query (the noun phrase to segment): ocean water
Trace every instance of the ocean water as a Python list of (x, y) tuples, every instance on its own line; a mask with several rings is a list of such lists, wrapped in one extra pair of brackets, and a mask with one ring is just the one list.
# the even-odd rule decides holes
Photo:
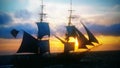
[[(73, 63), (59, 64), (60, 63), (56, 64), (48, 65), (41, 65), (43, 66), (39, 65), (43, 63), (41, 62), (35, 61), (34, 60), (34, 58), (32, 61), (34, 62), (35, 62), (35, 64), (36, 65), (33, 65), (31, 61), (30, 59), (30, 61), (28, 65), (27, 63), (29, 62), (23, 61), (22, 60), (20, 61), (24, 64), (20, 65), (19, 64), (19, 63), (16, 64), (20, 66), (13, 65), (15, 64), (12, 62), (12, 59), (14, 59), (14, 57), (15, 56), (11, 55), (0, 56), (0, 68), (120, 68), (120, 51), (102, 51), (100, 52), (90, 52), (86, 53), (84, 57), (83, 56), (81, 60), (79, 60), (79, 63)], [(60, 61), (56, 61), (56, 63), (58, 62)], [(45, 62), (48, 63), (50, 62)], [(36, 64), (37, 63), (38, 63), (40, 64)], [(22, 58), (24, 58), (23, 56)], [(26, 57), (25, 59), (27, 59)]]

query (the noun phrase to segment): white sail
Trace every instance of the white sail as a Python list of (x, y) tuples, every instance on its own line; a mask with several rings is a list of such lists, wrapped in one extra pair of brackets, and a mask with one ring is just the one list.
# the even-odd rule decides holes
[(39, 22), (37, 23), (38, 29), (38, 39), (42, 39), (43, 37), (43, 36), (47, 35), (50, 36), (50, 31), (49, 24), (45, 22)]
[(38, 52), (38, 48), (37, 43), (39, 41), (32, 36), (26, 32), (24, 30), (23, 39), (21, 45), (18, 51), (16, 52), (18, 53), (22, 53), (26, 52), (31, 53), (37, 53)]
[(89, 41), (89, 42), (93, 42), (100, 43), (98, 41), (92, 33), (88, 30), (86, 26), (82, 23), (82, 24), (84, 27), (88, 35)]

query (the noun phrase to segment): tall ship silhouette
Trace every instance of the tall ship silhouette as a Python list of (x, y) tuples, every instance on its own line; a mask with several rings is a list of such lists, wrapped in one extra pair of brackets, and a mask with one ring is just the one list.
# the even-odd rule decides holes
[[(18, 53), (22, 53), (26, 52), (30, 53), (43, 54), (47, 52), (50, 53), (50, 44), (49, 42), (50, 38), (49, 40), (50, 36), (50, 29), (49, 24), (48, 22), (44, 22), (44, 16), (46, 15), (43, 10), (44, 8), (43, 1), (41, 1), (41, 9), (40, 18), (40, 22), (38, 22), (36, 23), (38, 28), (38, 31), (37, 38), (35, 38), (31, 35), (25, 31), (23, 31), (23, 39), (20, 47), (18, 51), (16, 52)], [(64, 53), (69, 53), (69, 51), (74, 51), (75, 47), (75, 42), (69, 42), (70, 37), (77, 38), (78, 44), (78, 49), (83, 48), (87, 48), (86, 45), (93, 45), (92, 42), (98, 43), (99, 44), (98, 40), (95, 37), (90, 31), (82, 22), (81, 20), (81, 23), (85, 29), (87, 33), (89, 39), (86, 38), (83, 33), (79, 31), (77, 27), (76, 29), (76, 26), (72, 24), (72, 10), (73, 12), (72, 7), (72, 0), (69, 1), (71, 1), (70, 6), (70, 8), (69, 13), (70, 11), (68, 25), (66, 26), (66, 30), (67, 30), (65, 34), (66, 38), (63, 40), (57, 36), (55, 34), (54, 36), (61, 41), (64, 45)], [(15, 29), (12, 31), (11, 32), (13, 35), (14, 36), (19, 32), (15, 31)], [(44, 39), (44, 36), (47, 36), (47, 39)]]
[[(18, 51), (16, 52), (19, 53), (31, 53), (42, 54), (48, 52), (49, 54), (50, 51), (49, 44), (50, 46), (49, 42), (50, 32), (49, 23), (45, 22), (44, 21), (44, 16), (47, 15), (43, 12), (44, 4), (43, 6), (43, 1), (41, 1), (42, 4), (41, 5), (40, 20), (41, 21), (36, 23), (38, 28), (38, 31), (37, 38), (35, 38), (31, 35), (25, 31), (23, 31), (23, 39), (20, 47)], [(45, 35), (46, 37), (47, 35), (47, 39), (43, 40)], [(12, 33), (15, 34), (15, 32)]]
[(74, 51), (75, 47), (75, 43), (77, 42), (69, 42), (70, 38), (71, 37), (75, 38), (73, 39), (77, 38), (78, 45), (78, 49), (82, 48), (86, 48), (87, 49), (86, 45), (92, 45), (93, 46), (92, 42), (94, 42), (99, 44), (99, 42), (98, 41), (88, 28), (84, 25), (82, 21), (80, 21), (82, 25), (85, 29), (87, 33), (89, 39), (88, 39), (83, 35), (85, 34), (81, 34), (83, 33), (79, 31), (77, 27), (76, 29), (76, 26), (72, 24), (72, 18), (74, 18), (72, 15), (73, 10), (72, 9), (72, 0), (70, 0), (70, 8), (69, 12), (70, 12), (69, 16), (68, 25), (66, 27), (66, 31), (67, 29), (65, 36), (66, 36), (65, 40), (63, 40), (57, 36), (55, 34), (55, 37), (61, 41), (64, 45), (64, 53), (69, 53), (69, 51)]
[[(80, 32), (76, 26), (72, 24), (72, 0), (69, 1), (71, 1), (70, 5), (70, 9), (69, 12), (70, 12), (68, 24), (66, 27), (66, 32), (65, 34), (66, 38), (64, 40), (59, 37), (55, 35), (54, 36), (61, 41), (64, 45), (64, 52), (60, 54), (54, 55), (51, 53), (50, 52), (50, 42), (49, 44), (50, 38), (49, 40), (50, 36), (50, 29), (49, 24), (48, 22), (44, 22), (44, 16), (46, 15), (43, 11), (44, 8), (43, 1), (41, 0), (41, 9), (40, 18), (40, 22), (38, 22), (36, 23), (38, 28), (38, 31), (37, 38), (35, 38), (31, 35), (25, 31), (23, 31), (23, 37), (22, 42), (17, 52), (18, 53), (33, 53), (37, 55), (37, 57), (34, 56), (34, 58), (30, 58), (30, 57), (29, 55), (29, 60), (25, 59), (18, 57), (15, 58), (16, 63), (21, 64), (19, 63), (24, 64), (21, 61), (21, 60), (26, 61), (28, 61), (28, 63), (33, 63), (33, 60), (37, 60), (34, 62), (36, 63), (36, 61), (41, 61), (39, 62), (46, 63), (51, 62), (48, 64), (57, 63), (55, 62), (62, 63), (67, 63), (65, 62), (69, 63), (72, 62), (76, 61), (74, 62), (79, 62), (79, 61), (83, 55), (85, 53), (81, 53), (81, 52), (76, 54), (74, 51), (75, 47), (75, 42), (69, 42), (70, 37), (76, 38), (78, 43), (78, 49), (83, 48), (87, 49), (86, 45), (90, 45), (94, 46), (92, 42), (98, 43), (99, 44), (98, 40), (95, 37), (85, 25), (81, 22), (81, 23), (85, 29), (87, 33), (89, 39), (86, 38), (82, 32)], [(13, 29), (11, 32), (11, 34), (15, 37), (17, 36), (18, 32), (17, 30)], [(44, 56), (43, 56), (44, 54), (48, 54)], [(69, 51), (73, 51), (72, 53)], [(31, 62), (29, 61), (32, 60)], [(22, 59), (20, 60), (18, 59)]]

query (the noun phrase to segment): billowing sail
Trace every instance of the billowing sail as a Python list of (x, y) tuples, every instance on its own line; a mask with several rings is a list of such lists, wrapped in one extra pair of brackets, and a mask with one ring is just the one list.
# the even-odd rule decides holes
[(71, 35), (71, 37), (75, 37), (76, 36), (74, 26), (66, 26), (67, 31), (67, 35), (70, 37)]
[(49, 40), (40, 40), (38, 44), (39, 48), (40, 48), (39, 52), (42, 54), (46, 52), (50, 52), (49, 48), (50, 50), (49, 44)]
[(88, 30), (86, 26), (82, 23), (82, 24), (87, 32), (89, 38), (89, 42), (93, 42), (100, 43), (98, 41), (92, 33)]
[(26, 53), (24, 52), (33, 53), (37, 53), (38, 52), (38, 48), (37, 43), (39, 41), (32, 36), (26, 32), (24, 30), (23, 39), (23, 40), (19, 49), (17, 52), (18, 53)]
[(43, 36), (47, 35), (50, 36), (50, 31), (49, 24), (45, 22), (42, 22), (38, 23), (40, 22), (37, 23), (38, 29), (38, 39), (42, 39), (43, 37)]
[(86, 37), (75, 27), (75, 31), (76, 31), (78, 35), (77, 36), (78, 41), (79, 45), (79, 48), (87, 48), (86, 45), (92, 45), (92, 43), (88, 41)]

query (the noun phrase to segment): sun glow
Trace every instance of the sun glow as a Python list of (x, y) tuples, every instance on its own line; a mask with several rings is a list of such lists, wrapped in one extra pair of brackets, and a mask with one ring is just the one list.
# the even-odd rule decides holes
[(70, 37), (69, 40), (69, 42), (75, 42), (75, 47), (74, 51), (77, 51), (78, 49), (78, 44), (79, 46), (78, 39), (76, 38)]
[(75, 51), (78, 50), (78, 44), (79, 46), (78, 40), (79, 39), (75, 38)]
[[(113, 50), (120, 50), (120, 37), (112, 36), (97, 36), (97, 40), (98, 39), (100, 44), (103, 44), (101, 45), (97, 47), (97, 46), (93, 48), (92, 47), (94, 46), (90, 45), (87, 45), (88, 48), (92, 48), (92, 51), (98, 51)], [(15, 53), (18, 49), (21, 43), (22, 39), (0, 39), (0, 54), (10, 54)], [(50, 37), (50, 51), (53, 52), (63, 52), (64, 50), (64, 44), (62, 43), (57, 39), (52, 37), (51, 39)], [(75, 42), (75, 52), (79, 52), (87, 50), (85, 49), (81, 49), (83, 48), (78, 49), (78, 44), (79, 44), (77, 40), (77, 38), (73, 38), (71, 36), (69, 42)]]
[(94, 47), (95, 46), (90, 45), (86, 45), (87, 48), (90, 49)]

